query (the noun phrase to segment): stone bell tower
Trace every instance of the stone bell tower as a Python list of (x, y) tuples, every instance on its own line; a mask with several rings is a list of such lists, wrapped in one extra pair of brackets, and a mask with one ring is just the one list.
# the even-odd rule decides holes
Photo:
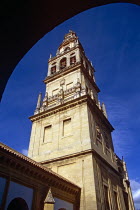
[(46, 85), (46, 92), (43, 101), (40, 93), (39, 95), (37, 105), (34, 115), (30, 117), (32, 124), (32, 129), (28, 156), (39, 162), (78, 185), (81, 187), (81, 193), (80, 210), (121, 210), (134, 209), (130, 186), (124, 161), (119, 159), (114, 152), (114, 149), (111, 134), (113, 128), (108, 120), (104, 103), (100, 105), (98, 98), (99, 89), (95, 81), (94, 68), (86, 56), (83, 48), (75, 32), (69, 30), (69, 33), (65, 35), (63, 42), (58, 49), (55, 57), (50, 57), (48, 64), (48, 74), (44, 81)]

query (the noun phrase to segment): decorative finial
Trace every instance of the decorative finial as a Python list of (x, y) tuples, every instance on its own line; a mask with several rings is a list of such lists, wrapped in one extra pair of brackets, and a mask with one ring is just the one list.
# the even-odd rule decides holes
[(37, 104), (34, 114), (38, 114), (40, 112), (41, 104), (42, 97), (42, 93), (39, 93), (38, 97)]
[(44, 204), (48, 203), (49, 204), (54, 204), (55, 202), (55, 201), (52, 194), (51, 189), (52, 188), (50, 188), (46, 197), (44, 201)]
[(103, 113), (107, 119), (107, 114), (105, 105), (106, 104), (102, 103), (102, 109)]
[(37, 104), (36, 109), (39, 109), (41, 106), (42, 93), (39, 93)]
[(100, 110), (101, 109), (101, 105), (99, 100), (98, 102), (98, 106)]
[(60, 51), (59, 53), (59, 49), (57, 49), (56, 55), (59, 55)]
[(52, 54), (50, 54), (50, 60), (52, 58)]

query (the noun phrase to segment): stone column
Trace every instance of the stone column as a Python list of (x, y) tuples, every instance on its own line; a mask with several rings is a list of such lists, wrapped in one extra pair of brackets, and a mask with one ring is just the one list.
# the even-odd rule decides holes
[(54, 204), (48, 203), (44, 203), (44, 210), (54, 210)]
[(37, 104), (34, 114), (38, 114), (41, 106), (42, 94), (43, 93), (39, 93), (38, 100), (37, 99)]

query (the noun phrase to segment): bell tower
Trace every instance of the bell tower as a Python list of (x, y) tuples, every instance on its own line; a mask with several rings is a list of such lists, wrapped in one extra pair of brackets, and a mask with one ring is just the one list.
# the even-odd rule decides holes
[(118, 210), (120, 209), (127, 210), (127, 202), (130, 210), (134, 209), (128, 177), (123, 176), (126, 172), (126, 168), (124, 168), (124, 161), (119, 159), (114, 152), (114, 149), (111, 134), (113, 128), (107, 119), (107, 115), (104, 103), (100, 104), (98, 98), (98, 94), (100, 91), (95, 81), (95, 71), (93, 66), (86, 56), (83, 48), (75, 32), (69, 30), (69, 33), (65, 35), (64, 39), (58, 49), (55, 57), (50, 56), (48, 63), (48, 74), (44, 81), (46, 88), (45, 96), (42, 100), (42, 95), (39, 93), (36, 109), (33, 116), (29, 117), (32, 122), (32, 129), (28, 156), (53, 170), (81, 187), (81, 195), (80, 210)]

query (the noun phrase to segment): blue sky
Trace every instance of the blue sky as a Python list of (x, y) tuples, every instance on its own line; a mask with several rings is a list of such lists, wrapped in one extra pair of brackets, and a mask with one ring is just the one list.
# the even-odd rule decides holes
[(59, 45), (62, 41), (65, 34), (70, 30), (74, 30), (77, 34), (85, 50), (87, 56), (92, 62), (96, 70), (96, 81), (101, 91), (99, 95), (99, 99), (106, 104), (107, 111), (109, 119), (115, 129), (116, 130), (112, 134), (116, 152), (120, 157), (123, 156), (126, 161), (133, 192), (135, 201), (137, 208), (140, 208), (140, 169), (139, 165), (140, 157), (140, 139), (139, 135), (140, 115), (140, 61), (139, 57), (140, 47), (140, 7), (132, 4), (111, 4), (105, 6), (94, 8), (84, 12), (74, 17), (62, 24), (46, 35), (28, 52), (17, 66), (8, 83), (2, 99), (0, 112), (1, 112), (0, 128), (1, 132), (0, 137), (2, 142), (24, 154), (28, 148), (31, 127), (31, 123), (28, 118), (34, 112), (39, 91), (40, 92), (45, 93), (45, 86), (42, 81), (47, 76), (47, 64), (50, 53), (54, 56)]

